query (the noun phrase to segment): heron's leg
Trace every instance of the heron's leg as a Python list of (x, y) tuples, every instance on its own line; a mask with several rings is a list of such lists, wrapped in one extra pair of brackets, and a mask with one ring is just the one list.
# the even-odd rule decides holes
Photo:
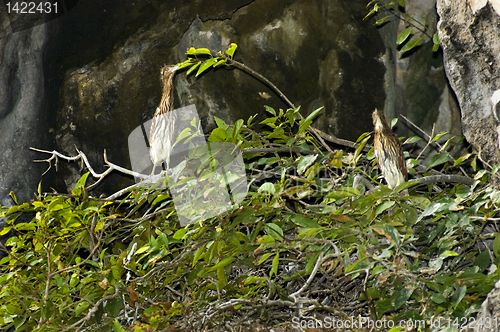
[(150, 175), (152, 177), (154, 175), (157, 163), (155, 163), (157, 162), (153, 163), (153, 167)]

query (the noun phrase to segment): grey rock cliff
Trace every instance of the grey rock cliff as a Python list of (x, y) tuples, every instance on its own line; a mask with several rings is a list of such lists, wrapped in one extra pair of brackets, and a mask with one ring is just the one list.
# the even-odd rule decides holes
[(48, 38), (46, 25), (39, 25), (34, 28), (7, 35), (0, 42), (0, 184), (0, 205), (9, 206), (13, 204), (8, 192), (14, 191), (20, 202), (28, 201), (32, 198), (40, 178), (41, 165), (32, 162), (36, 155), (29, 147), (42, 147), (46, 142), (43, 134), (47, 127), (43, 55)]
[(447, 76), (460, 104), (463, 134), (480, 154), (481, 159), (492, 165), (500, 163), (500, 104), (498, 103), (500, 94), (500, 15), (489, 1), (465, 1), (437, 0), (437, 7), (440, 18), (438, 25), (439, 38), (444, 52), (445, 67)]

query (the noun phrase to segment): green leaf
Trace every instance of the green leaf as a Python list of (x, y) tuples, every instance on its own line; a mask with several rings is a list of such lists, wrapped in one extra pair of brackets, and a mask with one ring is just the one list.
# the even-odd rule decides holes
[(213, 142), (224, 142), (227, 137), (227, 133), (226, 130), (220, 127), (214, 129), (208, 138), (208, 141)]
[(146, 245), (142, 247), (137, 250), (134, 254), (135, 255), (141, 254), (141, 253), (145, 252), (151, 248), (149, 245)]
[(208, 272), (212, 272), (218, 270), (216, 269), (222, 268), (230, 264), (236, 260), (236, 258), (232, 256), (231, 257), (227, 257), (222, 260), (210, 268), (207, 269)]
[(75, 311), (75, 317), (79, 317), (82, 312), (83, 312), (89, 307), (90, 303), (86, 301), (82, 301), (76, 306)]
[(211, 58), (202, 62), (195, 76), (196, 77), (197, 77), (206, 70), (212, 66), (217, 62), (217, 58)]
[(484, 271), (490, 266), (491, 262), (490, 256), (488, 250), (485, 250), (478, 255), (477, 256), (473, 263), (473, 265), (478, 267), (480, 272), (482, 272)]
[(435, 214), (435, 213), (439, 213), (445, 211), (454, 211), (458, 208), (457, 207), (456, 203), (451, 199), (445, 198), (447, 199), (442, 199), (437, 202), (430, 204), (420, 216), (419, 215), (418, 221), (419, 221), (428, 216), (431, 216)]
[(434, 140), (434, 142), (438, 140), (442, 137), (450, 133), (448, 132), (442, 132), (438, 134), (432, 139), (433, 142)]
[(397, 326), (395, 327), (394, 327), (387, 331), (390, 332), (397, 332), (404, 331), (405, 329), (405, 328)]
[(227, 130), (228, 126), (225, 122), (225, 121), (215, 116), (214, 117), (215, 121), (218, 127)]
[(87, 172), (79, 179), (75, 186), (75, 189), (71, 191), (74, 195), (78, 195), (82, 194), (82, 188), (84, 188), (88, 177), (90, 173), (91, 172)]
[(272, 128), (276, 128), (275, 122), (277, 121), (277, 117), (269, 117), (260, 122), (260, 124), (265, 124), (270, 127)]
[(13, 191), (9, 191), (11, 192), (9, 194), (11, 198), (12, 198), (16, 205), (18, 205), (17, 197), (15, 195)]
[(431, 300), (436, 303), (439, 304), (440, 304), (446, 301), (446, 297), (445, 297), (441, 294), (437, 293), (433, 293), (435, 294), (431, 295)]
[(77, 273), (73, 273), (71, 278), (70, 279), (70, 285), (71, 287), (75, 287), (79, 282), (79, 278)]
[(375, 212), (376, 215), (378, 215), (385, 211), (393, 206), (394, 206), (395, 202), (393, 201), (386, 201), (384, 202), (378, 206)]
[(497, 233), (493, 242), (493, 251), (496, 257), (500, 257), (500, 233)]
[(283, 238), (283, 230), (279, 226), (274, 223), (267, 223), (266, 226), (266, 233), (270, 235), (274, 238), (278, 240), (282, 240)]
[(303, 134), (306, 130), (312, 123), (312, 119), (321, 111), (323, 107), (320, 107), (307, 116), (307, 117), (299, 122), (299, 129), (297, 133), (299, 135)]
[(265, 234), (267, 235), (262, 236), (257, 239), (256, 244), (260, 245), (263, 244), (274, 244), (276, 242), (275, 240), (272, 236)]
[(441, 152), (443, 153), (436, 154), (432, 156), (428, 164), (427, 165), (427, 169), (429, 169), (441, 164), (443, 164), (449, 161), (449, 153), (447, 152)]
[(467, 288), (464, 284), (463, 286), (459, 287), (453, 296), (452, 301), (453, 299), (454, 307), (456, 308), (466, 294)]
[(218, 60), (218, 62), (212, 66), (215, 68), (218, 67), (220, 65), (225, 64), (228, 62), (225, 60)]
[(258, 192), (262, 192), (273, 195), (276, 191), (273, 183), (267, 182), (263, 184), (258, 188)]
[(181, 63), (176, 64), (176, 65), (178, 68), (178, 70), (188, 67), (192, 66), (195, 63), (192, 58), (188, 59)]
[(364, 148), (371, 136), (371, 135), (366, 136), (361, 142), (357, 144), (354, 155), (354, 164), (356, 165), (358, 162), (361, 156), (361, 154)]
[(277, 275), (279, 263), (279, 253), (278, 251), (273, 259), (272, 264), (272, 268), (270, 272), (270, 278), (273, 274), (276, 275)]
[(438, 34), (436, 31), (433, 36), (433, 42), (434, 44), (438, 44), (440, 43)]
[(453, 137), (450, 137), (440, 149), (439, 151), (441, 152), (445, 151), (447, 147), (448, 147), (451, 142), (456, 136), (451, 136)]
[(321, 226), (311, 219), (303, 216), (298, 216), (291, 219), (292, 222), (297, 225), (304, 228), (321, 228)]
[(237, 44), (233, 43), (231, 43), (228, 49), (225, 53), (232, 58), (233, 57), (235, 52), (237, 48)]
[(398, 0), (398, 3), (400, 7), (405, 7), (405, 0)]
[(105, 306), (106, 311), (113, 317), (115, 317), (119, 315), (120, 311), (123, 307), (124, 306), (123, 301), (121, 297), (116, 297), (118, 298), (114, 298), (108, 301), (107, 302)]
[(233, 143), (235, 143), (239, 134), (244, 123), (245, 122), (241, 119), (238, 119), (235, 124), (234, 126), (233, 133)]
[(259, 260), (257, 264), (258, 265), (262, 264), (265, 261), (273, 254), (271, 253), (265, 253)]
[(314, 155), (301, 156), (299, 159), (299, 161), (297, 167), (297, 171), (299, 175), (303, 174), (306, 169), (312, 164), (314, 163), (318, 156), (318, 154), (316, 154)]
[(196, 49), (192, 47), (188, 49), (186, 53), (188, 55), (195, 55), (202, 54), (211, 55), (211, 54), (210, 50), (206, 48), (202, 48)]
[(422, 138), (417, 136), (413, 136), (413, 137), (408, 138), (402, 143), (403, 145), (408, 144), (412, 144), (417, 142), (421, 140)]
[(464, 161), (466, 160), (474, 154), (472, 153), (468, 153), (466, 154), (465, 154), (460, 157), (454, 162), (454, 166), (456, 166), (460, 164)]
[(266, 111), (270, 113), (274, 116), (276, 116), (276, 112), (272, 107), (265, 105), (264, 106)]
[(392, 16), (387, 16), (385, 17), (384, 17), (380, 19), (377, 20), (375, 24), (377, 24), (378, 25), (383, 23)]
[(474, 172), (476, 171), (477, 163), (477, 154), (476, 154), (471, 162), (471, 164), (470, 164)]
[(403, 53), (408, 51), (412, 49), (418, 45), (423, 39), (424, 38), (421, 38), (417, 39), (413, 39), (409, 41), (404, 45), (400, 51), (400, 53)]
[(190, 68), (188, 70), (186, 73), (186, 75), (188, 75), (192, 72), (199, 66), (200, 66), (201, 62), (200, 60), (199, 62), (198, 62)]
[(114, 332), (126, 332), (126, 331), (121, 325), (115, 317), (115, 319), (113, 323), (113, 328)]
[(433, 39), (433, 46), (432, 50), (435, 52), (439, 49), (440, 45), (439, 37), (437, 31), (435, 34), (434, 32)]
[(392, 243), (396, 244), (396, 246), (399, 246), (400, 242), (400, 239), (399, 234), (395, 227), (391, 225), (387, 224), (386, 223), (383, 227), (383, 230), (386, 238)]
[(12, 228), (12, 226), (5, 226), (0, 232), (0, 236), (2, 236), (8, 233)]
[(174, 233), (173, 238), (177, 240), (179, 240), (183, 239), (186, 233), (187, 233), (187, 229), (186, 228), (182, 228), (180, 229), (179, 229)]
[(391, 121), (390, 127), (393, 128), (397, 123), (398, 122), (398, 118), (396, 117), (397, 118), (393, 118)]
[(304, 122), (312, 121), (312, 120), (324, 107), (322, 106), (320, 107), (309, 114), (304, 120)]
[(181, 132), (177, 138), (176, 143), (175, 141), (174, 145), (180, 143), (183, 139), (192, 135), (193, 134), (191, 128), (187, 127)]
[(376, 12), (376, 11), (377, 10), (373, 9), (362, 19), (365, 20)]
[[(334, 198), (332, 199), (346, 198), (360, 195), (360, 194), (359, 190), (351, 187), (345, 187), (338, 191), (333, 191), (329, 193), (324, 197), (327, 198)], [(386, 188), (388, 193), (392, 193), (392, 189)]]
[(427, 198), (423, 196), (411, 196), (407, 198), (410, 201), (417, 207), (423, 210), (427, 209), (431, 203), (431, 201)]
[(496, 164), (492, 169), (491, 174), (493, 175), (497, 173), (497, 172), (500, 168), (500, 164)]
[(402, 289), (401, 289), (397, 292), (396, 293), (394, 297), (394, 309), (397, 310), (404, 304), (406, 303), (406, 302), (411, 296), (413, 294), (414, 288), (408, 286)]
[(441, 258), (445, 258), (458, 256), (458, 252), (457, 254), (456, 252), (451, 250), (448, 250), (446, 251), (441, 254), (440, 255)]
[(409, 181), (401, 183), (394, 188), (394, 191), (397, 193), (399, 193), (404, 190), (414, 186), (418, 185), (418, 181), (412, 180)]
[(16, 329), (16, 331), (21, 331), (20, 328), (25, 322), (27, 317), (25, 316), (18, 316), (14, 321), (14, 326)]
[(369, 132), (365, 132), (363, 133), (357, 138), (356, 143), (359, 143), (360, 142), (367, 137), (371, 137), (371, 133)]
[(409, 27), (409, 28), (404, 29), (398, 36), (396, 41), (397, 45), (401, 45), (409, 36), (413, 30), (414, 29), (413, 27)]

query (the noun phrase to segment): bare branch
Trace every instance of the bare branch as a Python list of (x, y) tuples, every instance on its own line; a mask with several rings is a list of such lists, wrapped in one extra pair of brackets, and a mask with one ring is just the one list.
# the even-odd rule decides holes
[(290, 295), (290, 299), (291, 297), (296, 303), (299, 295), (305, 291), (309, 286), (317, 273), (318, 270), (321, 265), (328, 259), (340, 256), (340, 253), (337, 249), (335, 254), (329, 254), (325, 256), (324, 256), (323, 252), (321, 252), (315, 265), (308, 279), (304, 285), (297, 291)]
[(80, 325), (89, 320), (96, 311), (98, 310), (99, 306), (105, 302), (110, 300), (119, 296), (119, 293), (120, 287), (114, 286), (115, 288), (115, 292), (102, 298), (94, 304), (93, 305), (88, 312), (86, 316), (71, 325), (66, 327), (63, 331), (67, 331), (75, 329)]
[(417, 182), (422, 185), (428, 184), (443, 183), (459, 183), (469, 185), (473, 185), (475, 180), (472, 178), (464, 176), (456, 175), (448, 175), (442, 174), (444, 175), (435, 175), (419, 178), (415, 180)]
[[(67, 156), (62, 154), (55, 150), (51, 151), (44, 150), (30, 147), (30, 149), (39, 152), (48, 154), (52, 155), (49, 158), (40, 160), (35, 160), (35, 162), (45, 162), (49, 163), (49, 167), (44, 174), (51, 168), (51, 163), (54, 159), (56, 164), (59, 157), (60, 158), (69, 161), (77, 161), (81, 160), (88, 170), (89, 170), (93, 177), (99, 179), (94, 183), (86, 188), (90, 189), (95, 186), (106, 176), (114, 170), (118, 171), (124, 174), (130, 175), (141, 179), (142, 180), (146, 180), (145, 183), (153, 183), (157, 182), (162, 175), (147, 175), (130, 170), (112, 163), (108, 161), (105, 149), (104, 151), (104, 160), (106, 164), (109, 168), (105, 171), (101, 173), (96, 172), (92, 167), (89, 162), (87, 156), (81, 151), (77, 149), (78, 155), (74, 156)], [(108, 199), (113, 199), (119, 196), (115, 195)], [(128, 188), (122, 190), (122, 194)]]

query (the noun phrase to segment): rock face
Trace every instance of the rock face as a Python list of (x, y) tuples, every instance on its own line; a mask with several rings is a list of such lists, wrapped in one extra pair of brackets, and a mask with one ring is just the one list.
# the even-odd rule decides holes
[(481, 332), (498, 331), (498, 323), (500, 319), (500, 281), (496, 281), (495, 288), (491, 290), (486, 299), (482, 304), (478, 314), (476, 318), (472, 323), (468, 324), (467, 328), (463, 331), (470, 332)]
[(459, 1), (447, 0), (437, 0), (437, 7), (440, 18), (438, 25), (439, 38), (443, 47), (446, 73), (459, 102), (462, 114), (462, 128), (466, 138), (480, 154), (481, 159), (492, 165), (500, 163), (500, 89), (500, 25), (500, 21), (498, 1), (476, 0)]
[(0, 41), (0, 150), (1, 154), (0, 163), (0, 205), (9, 206), (14, 203), (8, 195), (10, 191), (14, 191), (20, 202), (28, 201), (36, 190), (39, 181), (43, 166), (32, 162), (36, 155), (29, 147), (44, 146), (47, 142), (42, 133), (47, 130), (46, 111), (43, 53), (48, 40), (48, 31), (46, 25), (39, 25), (35, 28), (8, 35)]
[[(306, 115), (318, 107), (325, 106), (325, 110), (315, 125), (325, 131), (340, 137), (355, 140), (361, 133), (372, 130), (370, 116), (375, 107), (383, 108), (386, 101), (384, 83), (385, 65), (390, 64), (392, 59), (373, 23), (361, 20), (366, 14), (365, 5), (342, 1), (306, 0), (237, 1), (215, 10), (212, 2), (202, 1), (196, 6), (181, 1), (165, 3), (151, 3), (156, 6), (154, 17), (124, 38), (115, 40), (113, 48), (100, 57), (64, 70), (57, 107), (55, 130), (57, 150), (73, 154), (75, 145), (87, 154), (93, 165), (103, 165), (102, 153), (105, 148), (110, 161), (128, 167), (127, 135), (136, 127), (151, 118), (161, 96), (160, 69), (163, 65), (185, 61), (185, 50), (190, 47), (205, 47), (215, 52), (226, 49), (231, 41), (240, 45), (234, 58), (265, 76), (281, 89), (297, 105), (302, 105), (301, 112)], [(214, 115), (229, 123), (260, 113), (259, 120), (264, 118), (264, 104), (278, 109), (288, 107), (270, 89), (252, 77), (234, 68), (223, 68), (209, 71), (197, 78), (179, 72), (174, 79), (176, 99), (174, 106), (178, 107), (195, 104), (207, 133), (214, 125)], [(64, 174), (62, 187), (71, 188), (81, 172), (75, 167)], [(84, 23), (85, 12), (80, 12), (78, 6), (69, 14)], [(117, 176), (106, 184), (123, 188), (122, 178)], [(146, 11), (148, 6), (143, 2), (141, 10)], [(98, 38), (93, 47), (100, 47)], [(383, 57), (390, 59), (384, 64)]]
[[(0, 206), (11, 206), (15, 204), (8, 193), (13, 191), (19, 203), (25, 202), (32, 198), (40, 179), (43, 165), (33, 163), (36, 154), (28, 148), (30, 147), (47, 145), (47, 141), (42, 134), (47, 127), (45, 89), (43, 71), (43, 54), (48, 38), (46, 26), (40, 25), (35, 28), (8, 35), (0, 41)], [(0, 217), (0, 229), (2, 229), (5, 221)], [(9, 235), (0, 236), (0, 241), (6, 239)], [(0, 249), (0, 259), (4, 256), (4, 252)]]

